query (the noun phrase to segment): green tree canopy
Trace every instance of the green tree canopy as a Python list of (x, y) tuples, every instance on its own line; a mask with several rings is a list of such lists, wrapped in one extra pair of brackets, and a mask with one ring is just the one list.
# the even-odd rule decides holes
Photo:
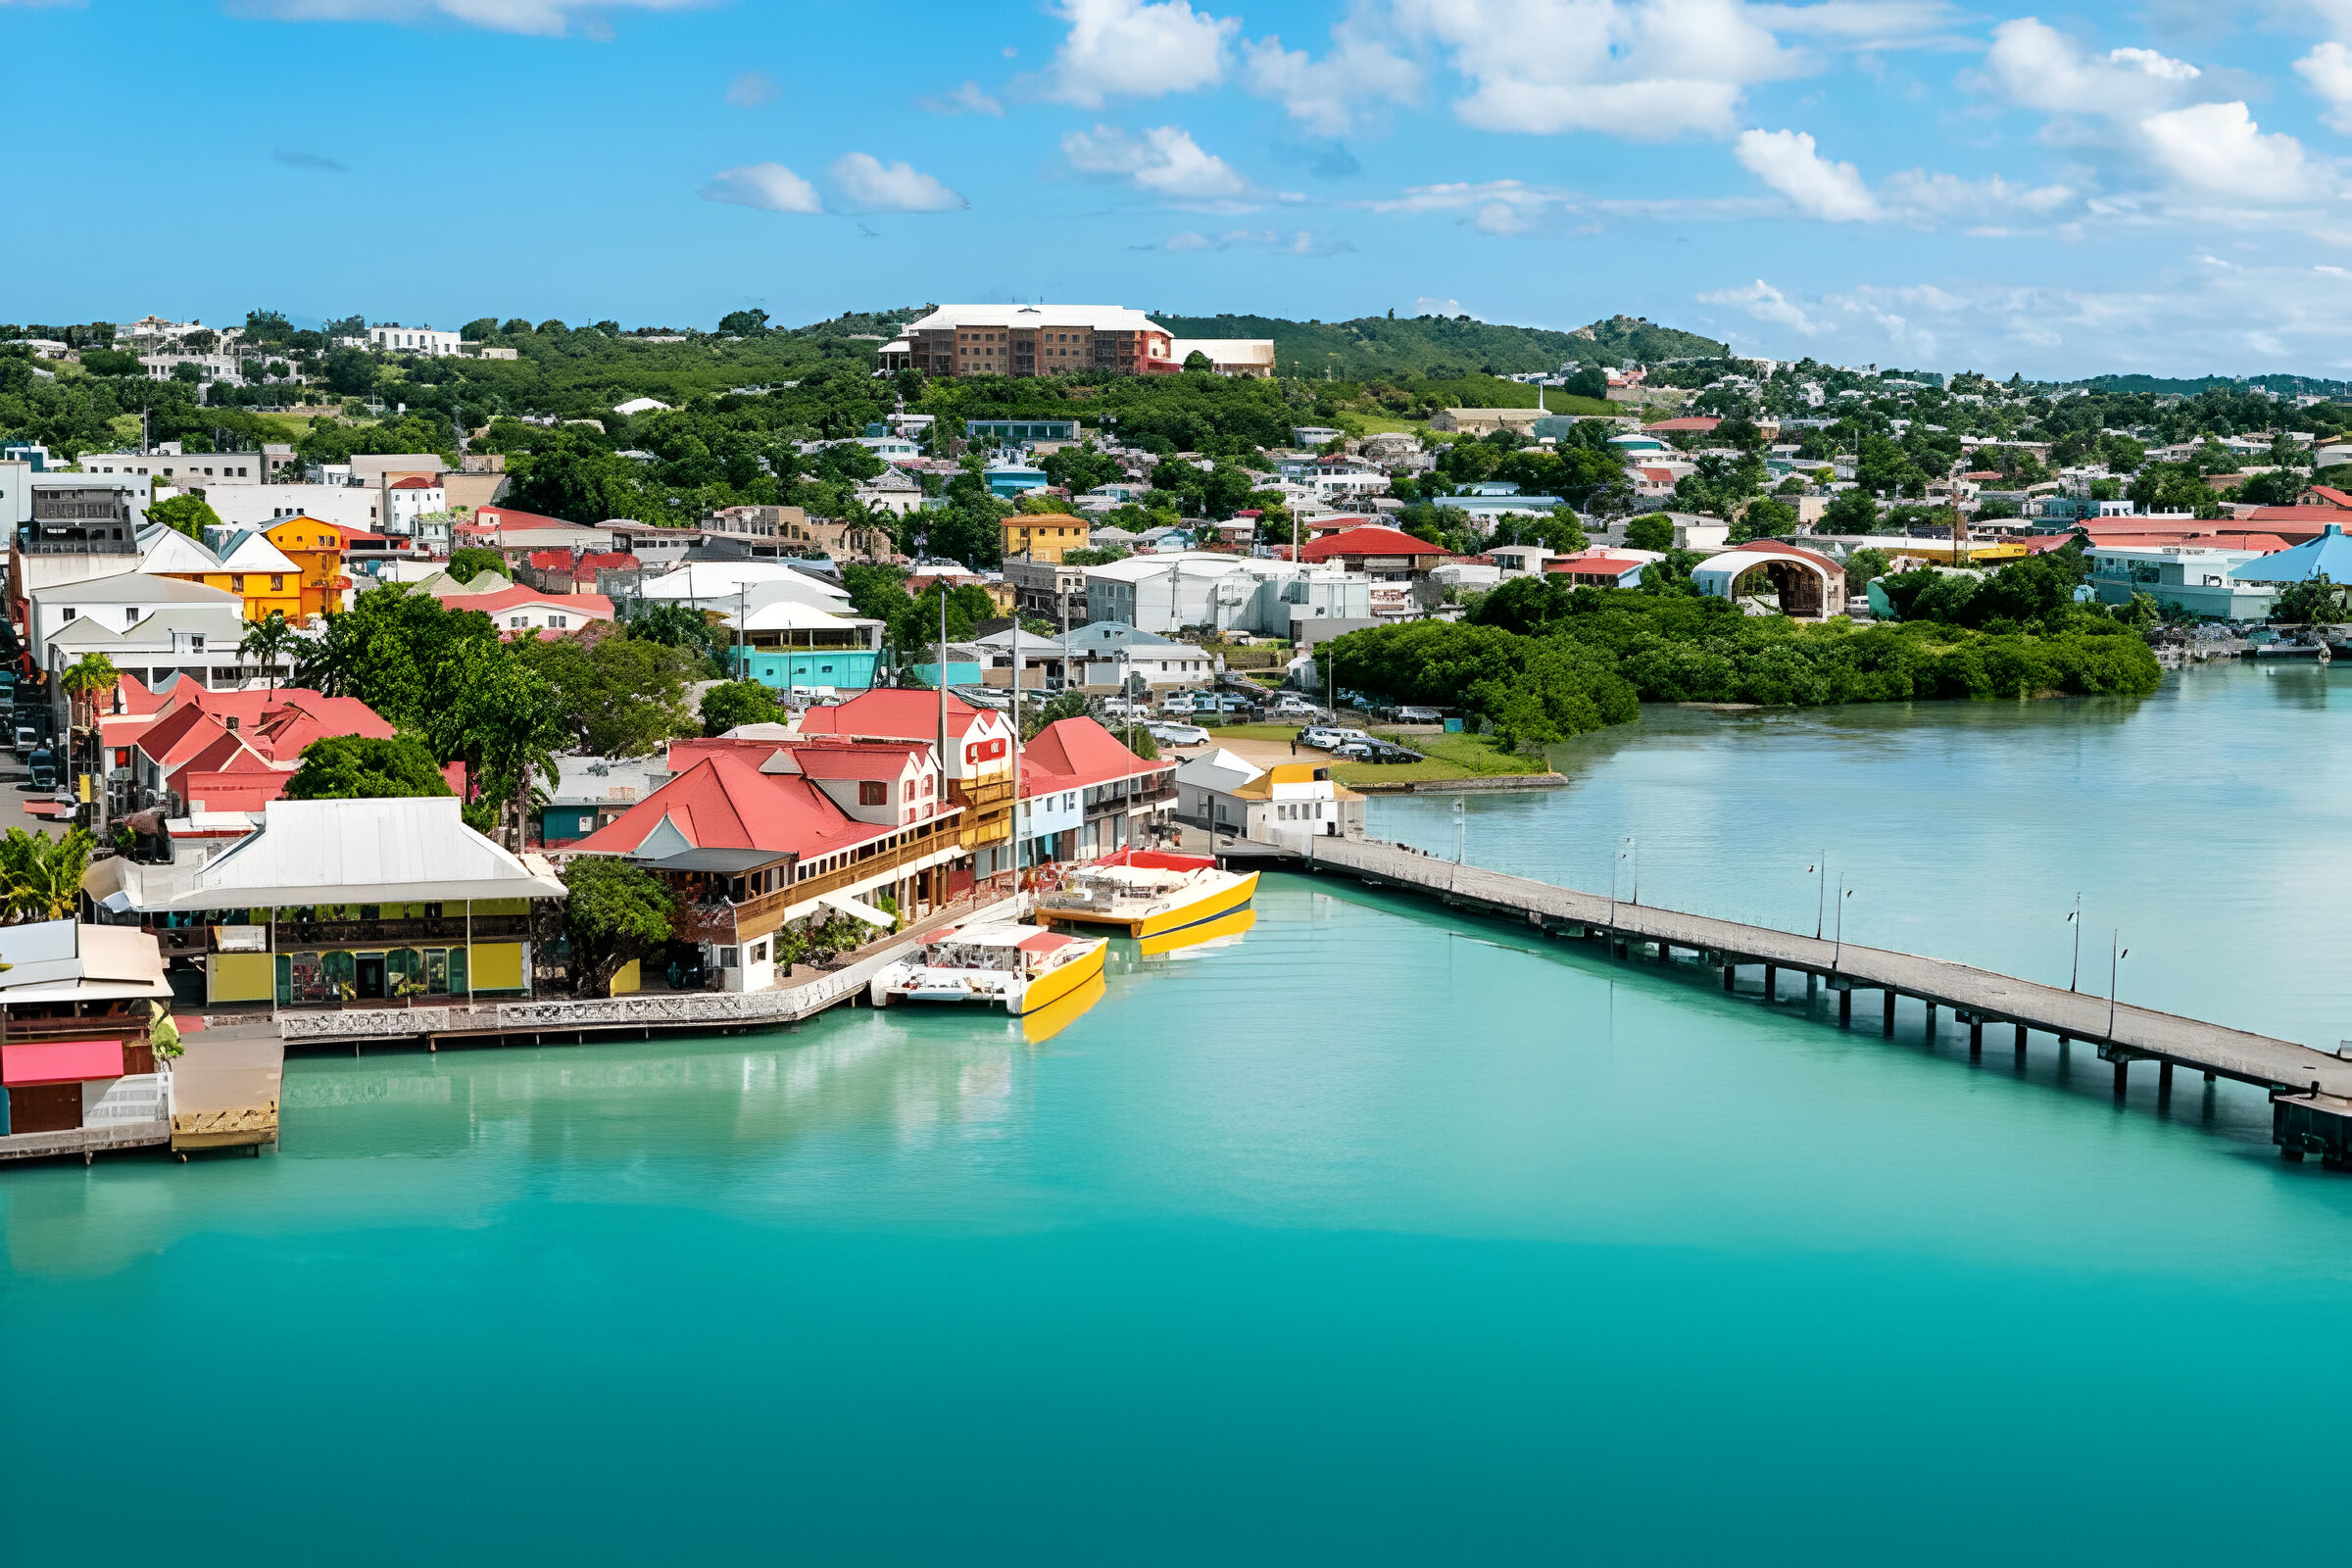
[(507, 570), (506, 559), (499, 551), (475, 547), (462, 547), (452, 551), (445, 568), (451, 577), (461, 583), (468, 583), (476, 576), (486, 571), (505, 575)]
[(612, 978), (625, 963), (647, 956), (672, 937), (674, 899), (668, 888), (652, 873), (628, 861), (598, 856), (573, 858), (562, 873), (567, 889), (564, 924), (570, 951), (570, 973), (575, 995), (607, 995)]
[(771, 689), (754, 679), (718, 683), (705, 691), (699, 709), (706, 736), (717, 736), (743, 724), (786, 722), (788, 713)]
[(400, 732), (387, 740), (352, 735), (321, 738), (305, 747), (298, 769), (286, 785), (285, 797), (294, 800), (447, 797), (453, 793), (431, 752), (413, 735)]
[(163, 523), (199, 542), (203, 542), (206, 528), (222, 526), (220, 517), (202, 498), (188, 495), (176, 495), (149, 506), (147, 514), (150, 520)]

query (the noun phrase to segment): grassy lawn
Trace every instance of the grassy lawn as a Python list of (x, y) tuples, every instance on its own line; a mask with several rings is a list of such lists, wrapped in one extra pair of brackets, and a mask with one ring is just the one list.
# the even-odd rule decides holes
[(1381, 734), (1382, 738), (1423, 753), (1424, 760), (1402, 764), (1385, 765), (1357, 762), (1335, 762), (1332, 776), (1348, 785), (1437, 781), (1473, 777), (1540, 773), (1547, 770), (1544, 762), (1499, 750), (1484, 737), (1465, 734)]

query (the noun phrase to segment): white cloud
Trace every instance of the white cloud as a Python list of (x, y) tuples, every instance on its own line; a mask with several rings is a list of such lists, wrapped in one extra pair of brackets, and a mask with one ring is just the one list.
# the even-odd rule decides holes
[(1801, 215), (1833, 222), (1875, 221), (1884, 215), (1854, 165), (1831, 162), (1819, 155), (1814, 136), (1801, 131), (1748, 129), (1740, 135), (1733, 148), (1738, 161), (1769, 186), (1788, 198)]
[(1416, 299), (1413, 309), (1415, 316), (1453, 317), (1466, 315), (1459, 299), (1422, 296)]
[(1362, 204), (1370, 211), (1387, 214), (1415, 214), (1451, 211), (1499, 204), (1517, 208), (1535, 208), (1567, 203), (1566, 193), (1511, 179), (1473, 182), (1453, 182), (1408, 187), (1397, 197), (1375, 200)]
[(1784, 325), (1810, 337), (1823, 329), (1779, 289), (1759, 279), (1748, 286), (1719, 290), (1695, 296), (1702, 303), (1734, 306), (1756, 319)]
[(1187, 0), (1060, 0), (1051, 11), (1070, 26), (1050, 69), (1030, 89), (1045, 99), (1097, 110), (1110, 99), (1142, 99), (1213, 87), (1222, 81), (1226, 41), (1241, 26), (1238, 19), (1221, 19), (1194, 11)]
[(1278, 35), (1242, 44), (1244, 76), (1252, 93), (1278, 100), (1292, 119), (1321, 135), (1340, 136), (1353, 128), (1367, 109), (1386, 104), (1409, 104), (1417, 99), (1423, 78), (1420, 68), (1369, 35), (1367, 19), (1360, 9), (1332, 28), (1333, 49), (1319, 62), (1303, 50), (1286, 52)]
[(929, 113), (946, 116), (976, 114), (1001, 118), (1004, 112), (1002, 103), (979, 87), (975, 81), (967, 80), (958, 87), (944, 96), (916, 99), (917, 106)]
[(2179, 101), (2182, 89), (2202, 74), (2195, 66), (2146, 49), (2121, 48), (2094, 57), (2073, 39), (2030, 16), (2000, 24), (1985, 58), (1985, 74), (2012, 103), (2052, 114), (2133, 119)]
[(699, 191), (703, 199), (751, 207), (782, 214), (815, 215), (824, 212), (822, 202), (814, 186), (783, 165), (771, 162), (738, 167), (719, 172)]
[(2220, 198), (2260, 203), (2301, 200), (2315, 194), (2314, 170), (2307, 164), (2301, 143), (2285, 133), (2262, 133), (2243, 102), (2200, 104), (2150, 116), (2139, 122), (2157, 166), (2181, 184)]
[(1284, 231), (1269, 229), (1256, 230), (1237, 228), (1212, 237), (1194, 231), (1179, 232), (1156, 247), (1136, 247), (1173, 252), (1250, 250), (1302, 257), (1319, 257), (1352, 252), (1356, 246), (1344, 239), (1319, 238), (1308, 230)]
[(1472, 89), (1453, 106), (1462, 122), (1487, 130), (1537, 133), (1593, 130), (1631, 139), (1666, 139), (1692, 132), (1729, 136), (1737, 129), (1736, 111), (1746, 85), (1797, 74), (1808, 66), (1738, 0), (1396, 0), (1397, 21), (1407, 31), (1442, 48)]
[(1478, 231), (1494, 236), (1507, 237), (1526, 232), (1536, 226), (1535, 220), (1522, 209), (1506, 202), (1491, 202), (1478, 209), (1473, 221)]
[(1138, 189), (1173, 201), (1226, 202), (1250, 195), (1250, 182), (1221, 159), (1199, 147), (1185, 129), (1171, 125), (1147, 129), (1138, 136), (1115, 127), (1097, 125), (1090, 131), (1073, 131), (1062, 136), (1061, 150), (1073, 169), (1082, 173), (1124, 178)]
[(933, 176), (914, 170), (906, 162), (887, 165), (869, 154), (852, 151), (831, 166), (831, 175), (848, 200), (852, 210), (880, 213), (927, 213), (968, 209), (970, 202)]
[(763, 72), (748, 71), (737, 74), (730, 83), (725, 96), (726, 104), (739, 107), (759, 107), (774, 101), (780, 92), (776, 82)]
[(2330, 40), (2320, 43), (2311, 52), (2294, 63), (2294, 68), (2316, 93), (2331, 105), (2325, 118), (2330, 128), (2352, 134), (2352, 51), (2340, 42)]
[(289, 21), (451, 22), (502, 31), (549, 36), (564, 36), (577, 21), (584, 32), (602, 34), (602, 13), (625, 9), (671, 11), (698, 5), (702, 0), (242, 0), (231, 8), (245, 14)]
[(1965, 218), (2013, 220), (2022, 215), (2039, 219), (2048, 218), (2078, 202), (2078, 192), (2063, 184), (2030, 187), (2011, 182), (1996, 174), (1981, 180), (1967, 180), (1951, 174), (1915, 170), (1889, 176), (1879, 195), (1884, 206), (1923, 220)]

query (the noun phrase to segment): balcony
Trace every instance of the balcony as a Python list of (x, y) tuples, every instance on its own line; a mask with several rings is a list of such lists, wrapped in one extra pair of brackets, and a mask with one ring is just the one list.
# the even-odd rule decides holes
[(529, 915), (476, 915), (469, 924), (462, 914), (435, 917), (347, 921), (277, 921), (274, 946), (279, 951), (295, 948), (369, 948), (451, 942), (523, 939), (532, 935)]

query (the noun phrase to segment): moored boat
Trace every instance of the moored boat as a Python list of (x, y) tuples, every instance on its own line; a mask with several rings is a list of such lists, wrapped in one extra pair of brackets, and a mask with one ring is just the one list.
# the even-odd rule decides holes
[(895, 1002), (967, 1003), (1002, 1005), (1015, 1015), (1027, 1015), (1071, 995), (1102, 975), (1106, 939), (1081, 938), (1033, 926), (1004, 922), (974, 925), (939, 932), (910, 955), (884, 967), (870, 983), (869, 997), (876, 1007)]
[(1223, 916), (1248, 906), (1253, 897), (1259, 873), (1221, 870), (1210, 857), (1130, 849), (1070, 870), (1057, 884), (1038, 891), (1036, 915), (1038, 919), (1123, 927), (1131, 938), (1153, 937)]

